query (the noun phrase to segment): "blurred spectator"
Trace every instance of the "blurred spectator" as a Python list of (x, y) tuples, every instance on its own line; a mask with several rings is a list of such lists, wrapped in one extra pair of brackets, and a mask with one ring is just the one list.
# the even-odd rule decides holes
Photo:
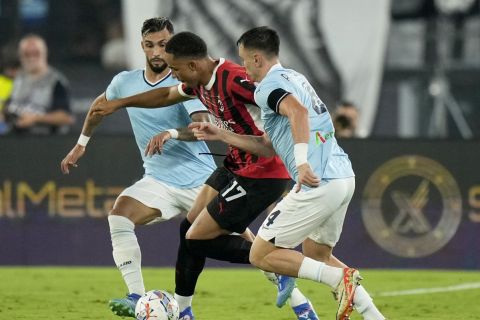
[(343, 101), (338, 103), (336, 108), (333, 114), (333, 121), (335, 129), (335, 134), (337, 138), (351, 138), (355, 137), (355, 132), (357, 127), (359, 114), (358, 109), (353, 103), (347, 101)]
[(125, 69), (127, 66), (127, 61), (125, 45), (121, 23), (117, 21), (110, 24), (107, 28), (107, 39), (101, 50), (101, 58), (103, 67), (107, 69), (116, 70)]
[(45, 41), (37, 35), (30, 34), (21, 39), (18, 48), (18, 53), (21, 65), (21, 69), (14, 79), (13, 90), (10, 100), (6, 105), (5, 110), (6, 120), (10, 124), (12, 132), (19, 133), (43, 134), (58, 133), (63, 133), (68, 131), (69, 126), (73, 124), (74, 120), (70, 113), (70, 106), (69, 95), (66, 83), (66, 79), (56, 70), (48, 65), (47, 58), (48, 51)]

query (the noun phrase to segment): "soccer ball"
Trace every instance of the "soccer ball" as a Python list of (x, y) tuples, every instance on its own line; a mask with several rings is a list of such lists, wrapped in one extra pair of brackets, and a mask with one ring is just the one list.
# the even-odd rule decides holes
[(135, 315), (137, 320), (179, 320), (179, 307), (177, 301), (167, 292), (163, 290), (152, 290), (145, 293), (138, 301), (136, 305), (135, 311)]

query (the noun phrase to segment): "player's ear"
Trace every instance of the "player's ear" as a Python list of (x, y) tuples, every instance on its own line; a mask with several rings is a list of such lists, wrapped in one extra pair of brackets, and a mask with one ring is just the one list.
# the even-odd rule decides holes
[(254, 63), (257, 67), (261, 66), (262, 61), (262, 57), (257, 53), (256, 52), (253, 56)]
[(189, 61), (187, 65), (190, 71), (196, 71), (197, 69), (197, 64), (195, 60), (191, 60), (193, 61)]

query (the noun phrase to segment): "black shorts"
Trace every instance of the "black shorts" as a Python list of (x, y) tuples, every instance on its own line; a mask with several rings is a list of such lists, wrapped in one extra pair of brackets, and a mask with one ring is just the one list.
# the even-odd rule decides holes
[(257, 217), (271, 204), (281, 197), (289, 185), (290, 179), (282, 179), (264, 178), (260, 179), (241, 177), (230, 172), (222, 166), (215, 170), (205, 183), (220, 192), (207, 206), (208, 212), (221, 228), (232, 232), (243, 233), (251, 222)]

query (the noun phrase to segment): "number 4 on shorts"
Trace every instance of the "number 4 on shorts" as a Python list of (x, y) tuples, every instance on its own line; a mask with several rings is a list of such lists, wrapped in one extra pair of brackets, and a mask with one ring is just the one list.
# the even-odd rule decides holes
[(278, 216), (281, 212), (279, 211), (281, 210), (276, 210), (278, 211), (273, 212), (268, 216), (267, 221), (265, 225), (267, 227), (273, 224), (274, 221)]

